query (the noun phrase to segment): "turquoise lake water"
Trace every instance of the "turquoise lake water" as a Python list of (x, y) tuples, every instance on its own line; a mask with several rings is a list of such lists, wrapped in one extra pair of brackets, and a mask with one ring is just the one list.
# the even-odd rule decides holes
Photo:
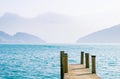
[(69, 59), (69, 63), (80, 63), (80, 52), (82, 51), (86, 51), (84, 52), (89, 53), (92, 55), (96, 55), (97, 65), (97, 74), (103, 79), (120, 79), (120, 45), (54, 45), (51, 44), (47, 45), (0, 45), (0, 79), (60, 79), (60, 51), (63, 50), (67, 53), (68, 53)]

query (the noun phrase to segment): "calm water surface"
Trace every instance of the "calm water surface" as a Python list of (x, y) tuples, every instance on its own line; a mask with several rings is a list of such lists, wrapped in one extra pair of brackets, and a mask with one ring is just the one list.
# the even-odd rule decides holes
[(97, 57), (97, 74), (103, 79), (120, 79), (120, 45), (54, 45), (50, 44), (52, 45), (0, 45), (0, 79), (60, 79), (60, 51), (63, 50), (69, 55), (69, 63), (80, 63), (80, 51), (86, 51), (84, 52), (89, 53), (92, 55), (96, 55)]

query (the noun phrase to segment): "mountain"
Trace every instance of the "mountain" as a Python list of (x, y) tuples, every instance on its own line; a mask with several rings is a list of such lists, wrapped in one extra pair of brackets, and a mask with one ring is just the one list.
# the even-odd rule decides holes
[(15, 14), (10, 13), (6, 13), (1, 17), (0, 18), (0, 26), (3, 27), (14, 26), (25, 23), (26, 21), (26, 19), (22, 18), (22, 17)]
[(49, 13), (44, 13), (46, 14), (42, 14), (38, 16), (33, 19), (35, 21), (33, 22), (38, 22), (44, 24), (42, 23), (47, 24), (45, 23), (52, 24), (59, 24), (63, 23), (61, 24), (68, 23), (70, 21), (69, 17), (65, 16), (61, 14)]
[(77, 40), (77, 43), (120, 43), (120, 35), (119, 37), (120, 31), (120, 24), (118, 25), (116, 25), (110, 28), (109, 28), (96, 32), (93, 33), (83, 37)]
[(10, 35), (2, 31), (0, 31), (0, 38), (3, 39), (10, 39), (12, 37)]
[(18, 27), (18, 26), (22, 27), (26, 26), (24, 27), (31, 26), (37, 26), (35, 27), (40, 26), (42, 26), (48, 24), (64, 24), (68, 23), (70, 19), (68, 19), (70, 18), (61, 14), (49, 13), (42, 14), (33, 18), (24, 18), (18, 15), (11, 13), (6, 13), (1, 17), (0, 18), (0, 27)]
[[(65, 40), (67, 39), (62, 37), (66, 36), (70, 35), (68, 34), (73, 35), (71, 34), (77, 31), (74, 29), (75, 28), (80, 26), (78, 23), (85, 23), (83, 22), (76, 22), (81, 20), (76, 20), (76, 17), (72, 16), (68, 16), (63, 14), (48, 12), (46, 13), (44, 13), (39, 15), (35, 17), (24, 17), (17, 14), (11, 13), (5, 13), (4, 15), (0, 16), (0, 30), (11, 33), (19, 32), (23, 31), (22, 32), (32, 33), (30, 32), (37, 33), (38, 36), (43, 37), (46, 39), (48, 39), (47, 41), (51, 43), (52, 41), (52, 43), (59, 42), (59, 40), (62, 41), (62, 39)], [(66, 31), (68, 30), (70, 29), (68, 28), (74, 28), (70, 31)], [(67, 33), (65, 33), (65, 31), (69, 32)], [(66, 34), (63, 34), (64, 33)]]
[(6, 33), (2, 31), (0, 31), (0, 43), (5, 44), (3, 43), (8, 44), (12, 44), (10, 43), (15, 44), (34, 44), (45, 43), (45, 41), (36, 36), (29, 34), (21, 32), (18, 32), (14, 35), (13, 36)]

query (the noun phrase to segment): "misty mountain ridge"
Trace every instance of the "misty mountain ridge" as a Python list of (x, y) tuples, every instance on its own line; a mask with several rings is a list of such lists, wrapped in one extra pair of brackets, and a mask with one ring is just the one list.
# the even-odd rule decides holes
[(77, 43), (120, 43), (120, 35), (119, 37), (120, 31), (120, 24), (118, 25), (116, 25), (110, 28), (109, 28), (99, 31), (93, 33), (83, 37), (77, 40)]
[[(57, 29), (58, 33), (57, 33), (54, 31), (56, 35), (57, 35), (62, 32), (59, 30), (63, 30), (64, 31), (61, 27), (61, 26), (68, 30), (72, 27), (71, 32), (67, 33), (70, 34), (72, 34), (72, 32), (77, 34), (76, 32), (80, 29), (74, 31), (73, 32), (74, 28), (78, 28), (79, 26), (88, 26), (88, 27), (92, 25), (90, 19), (87, 19), (88, 16), (84, 17), (84, 16), (80, 18), (80, 17), (65, 16), (65, 15), (53, 13), (45, 13), (40, 15), (33, 18), (25, 18), (16, 14), (11, 13), (7, 13), (5, 14), (4, 15), (0, 17), (0, 27), (3, 31), (7, 31), (15, 29), (15, 31), (24, 31), (29, 33), (30, 32), (25, 29), (31, 28), (33, 28), (29, 30), (34, 30), (38, 32), (36, 33), (44, 33), (44, 35), (48, 35), (47, 33), (49, 32), (52, 37), (53, 34), (51, 34), (54, 32), (50, 29)], [(120, 35), (119, 29), (120, 31), (120, 25), (116, 25), (116, 26), (96, 32), (93, 33), (79, 39), (78, 40), (77, 42), (79, 43), (83, 42), (81, 43), (109, 43), (120, 42), (119, 39), (120, 39), (118, 35), (119, 33)], [(5, 40), (10, 39), (8, 40), (14, 43), (14, 41), (18, 42), (19, 41), (24, 43), (24, 41), (25, 41), (30, 37), (25, 36), (21, 34), (17, 33), (16, 34), (12, 36), (8, 34), (3, 32), (4, 33), (0, 33), (0, 34), (4, 34), (4, 39), (2, 36), (2, 40), (0, 37), (0, 42), (1, 40), (5, 42)], [(102, 23), (98, 25), (100, 25), (104, 23), (105, 22), (100, 22)], [(94, 25), (97, 22), (93, 22)], [(25, 40), (20, 40), (18, 39), (23, 39)], [(24, 38), (24, 37), (28, 37), (27, 38)], [(92, 17), (93, 16), (89, 17), (92, 18)], [(99, 20), (97, 19), (96, 19), (94, 20)], [(35, 39), (31, 38), (32, 39), (34, 40)], [(108, 24), (110, 23), (109, 21)], [(42, 31), (44, 30), (45, 32)], [(78, 27), (76, 27), (77, 25)], [(38, 40), (37, 38), (36, 40)], [(66, 35), (67, 37), (67, 34)]]
[(36, 36), (26, 33), (20, 32), (18, 32), (15, 34), (13, 36), (6, 33), (2, 31), (0, 31), (0, 43), (5, 44), (3, 43), (8, 44), (36, 44), (45, 43), (45, 41)]
[(69, 17), (63, 15), (52, 13), (48, 13), (42, 14), (33, 18), (24, 18), (16, 14), (10, 13), (6, 13), (1, 17), (0, 18), (0, 26), (5, 26), (5, 24), (10, 25), (15, 25), (16, 26), (20, 24), (21, 25), (32, 25), (30, 24), (34, 25), (38, 24), (40, 25), (38, 26), (42, 26), (40, 24), (54, 23), (56, 24), (57, 22), (59, 24), (64, 23), (62, 24), (70, 22), (69, 21)]
[[(10, 13), (6, 13), (2, 16), (0, 18), (0, 28), (2, 31), (11, 32), (12, 32), (12, 33), (21, 31), (29, 33), (32, 31), (36, 33), (38, 33), (39, 37), (41, 34), (43, 38), (44, 37), (46, 40), (48, 37), (47, 38), (48, 34), (47, 32), (49, 32), (49, 37), (50, 35), (52, 36), (48, 39), (52, 40), (50, 39), (55, 40), (52, 38), (53, 36), (55, 34), (57, 35), (60, 34), (61, 31), (59, 30), (62, 30), (62, 27), (66, 27), (63, 29), (66, 29), (70, 27), (71, 26), (75, 26), (74, 22), (76, 22), (77, 21), (72, 18), (75, 18), (71, 16), (67, 16), (63, 14), (52, 13), (48, 12), (50, 13), (44, 13), (37, 16), (36, 17), (26, 18), (22, 16), (17, 15), (19, 14)], [(57, 34), (55, 33), (53, 34), (51, 33), (56, 32), (54, 31), (58, 31), (57, 32)], [(78, 25), (77, 23), (76, 25)], [(52, 29), (56, 29), (54, 30)], [(28, 29), (30, 30), (27, 30)], [(46, 36), (43, 36), (44, 35)]]

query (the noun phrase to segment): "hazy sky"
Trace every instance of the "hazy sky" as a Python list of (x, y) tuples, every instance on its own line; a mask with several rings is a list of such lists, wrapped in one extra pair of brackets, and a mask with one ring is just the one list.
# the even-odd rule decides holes
[[(0, 28), (2, 30), (12, 34), (16, 32), (17, 31), (21, 31), (34, 34), (44, 39), (50, 43), (75, 43), (75, 42), (78, 38), (83, 36), (101, 29), (107, 28), (120, 23), (120, 0), (0, 0), (0, 16), (4, 15), (4, 13), (8, 12), (17, 14), (26, 18), (31, 18), (39, 15), (42, 14), (50, 12), (58, 14), (62, 14), (68, 16), (78, 16), (80, 19), (79, 25), (75, 24), (75, 27), (74, 24), (71, 26), (62, 26), (54, 28), (56, 30), (50, 30), (49, 31), (50, 27), (40, 27), (38, 28), (43, 30), (33, 29), (35, 27), (29, 27), (29, 30), (15, 29), (14, 30), (12, 29), (7, 30), (4, 28)], [(84, 20), (84, 24), (82, 23), (80, 23), (82, 19), (83, 22)], [(65, 30), (62, 30), (63, 29)], [(47, 32), (49, 33), (46, 33)]]
[(6, 12), (11, 12), (19, 14), (26, 17), (31, 17), (41, 14), (41, 13), (50, 12), (62, 13), (68, 15), (76, 15), (80, 16), (82, 14), (88, 14), (93, 13), (91, 14), (98, 13), (104, 13), (115, 12), (120, 13), (120, 4), (119, 6), (120, 1), (118, 0), (0, 0), (0, 15), (4, 14)]

